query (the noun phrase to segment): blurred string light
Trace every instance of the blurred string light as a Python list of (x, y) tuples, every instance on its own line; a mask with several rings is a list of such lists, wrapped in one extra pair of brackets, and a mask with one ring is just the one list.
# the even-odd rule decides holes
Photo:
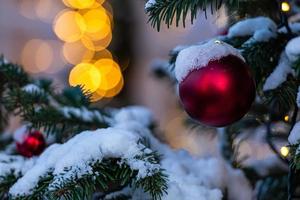
[(282, 2), (281, 3), (281, 10), (284, 12), (289, 12), (291, 8), (290, 4), (288, 3), (290, 2), (284, 1)]
[(101, 82), (101, 76), (100, 72), (95, 66), (95, 65), (88, 63), (81, 63), (77, 65), (71, 70), (69, 77), (69, 82), (71, 86), (75, 86), (80, 85), (82, 86), (84, 90), (86, 90), (90, 92), (95, 92), (99, 86)]
[(97, 7), (104, 3), (104, 0), (96, 0), (98, 1), (94, 0), (63, 0), (63, 3), (67, 6), (74, 9), (88, 9)]
[[(26, 71), (33, 74), (38, 73), (42, 73), (53, 74), (58, 72), (63, 69), (66, 63), (65, 59), (61, 56), (62, 42), (56, 40), (42, 39), (32, 38), (27, 41), (24, 45), (21, 54), (21, 63)], [(19, 10), (20, 14), (25, 17), (32, 20), (38, 20), (47, 23), (52, 23), (58, 12), (63, 8), (62, 5), (52, 0), (18, 0)]]
[(285, 146), (284, 146), (280, 148), (280, 153), (283, 157), (287, 157), (289, 154), (289, 148)]
[(106, 10), (102, 5), (105, 0), (63, 0), (63, 3), (69, 8), (62, 11), (56, 16), (53, 26), (54, 31), (58, 38), (65, 42), (62, 50), (62, 54), (66, 61), (76, 66), (71, 71), (69, 77), (69, 82), (71, 86), (80, 85), (86, 90), (92, 93), (92, 100), (95, 101), (105, 98), (110, 98), (116, 96), (121, 90), (123, 88), (124, 82), (123, 76), (119, 65), (113, 60), (110, 52), (106, 49), (110, 44), (112, 40), (113, 16), (110, 6)]
[(30, 72), (33, 73), (39, 73), (44, 71), (48, 69), (50, 66), (53, 59), (53, 51), (50, 45), (46, 42), (42, 40), (37, 39), (33, 39), (29, 41), (25, 44), (25, 45), (22, 52), (21, 59), (25, 69)]
[(32, 39), (27, 42), (24, 47), (21, 54), (21, 61), (26, 71), (30, 72), (31, 73), (37, 73), (46, 72), (51, 74), (60, 71), (64, 65), (64, 62), (60, 59), (53, 59), (56, 58), (60, 58), (60, 53), (56, 50), (61, 48), (61, 43), (55, 40), (50, 40)]
[[(34, 8), (36, 17), (40, 20), (47, 23), (52, 23), (55, 18), (55, 17), (57, 14), (61, 9), (61, 4), (59, 4), (55, 1), (51, 0), (36, 0)], [(29, 0), (25, 0), (27, 1)]]
[(63, 56), (66, 60), (68, 62), (75, 65), (81, 62), (90, 62), (93, 58), (95, 54), (95, 52), (86, 48), (80, 41), (76, 41), (78, 42), (66, 43), (64, 43), (62, 51), (63, 55)]
[(284, 116), (284, 120), (285, 122), (289, 122), (289, 115), (285, 115), (287, 116)]
[(86, 25), (84, 18), (78, 12), (69, 10), (65, 10), (58, 14), (58, 15), (55, 21), (54, 31), (57, 36), (62, 40), (66, 42), (74, 42), (80, 40), (87, 28)]

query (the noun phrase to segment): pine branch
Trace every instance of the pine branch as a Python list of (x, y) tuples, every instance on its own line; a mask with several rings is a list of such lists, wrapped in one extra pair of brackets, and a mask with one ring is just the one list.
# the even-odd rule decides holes
[(118, 164), (121, 160), (113, 159), (108, 159), (98, 163), (94, 164), (93, 167), (94, 175), (86, 175), (80, 178), (75, 181), (71, 177), (70, 181), (65, 181), (61, 185), (51, 186), (55, 188), (45, 194), (51, 199), (59, 199), (63, 196), (67, 200), (72, 200), (91, 199), (92, 194), (96, 191), (100, 191), (102, 193), (109, 194), (115, 191), (118, 191), (126, 186), (134, 184), (136, 188), (142, 188), (146, 192), (147, 192), (155, 199), (159, 199), (166, 190), (165, 185), (165, 177), (162, 172), (157, 173), (150, 177), (145, 178), (138, 181), (135, 178), (137, 174), (137, 171), (131, 170), (129, 166), (123, 163), (122, 165)]
[(5, 200), (6, 198), (7, 200), (9, 196), (8, 194), (9, 188), (17, 181), (18, 177), (17, 177), (12, 173), (10, 174), (9, 174), (4, 177), (5, 176), (0, 176), (0, 199)]
[(30, 79), (26, 72), (24, 71), (20, 65), (9, 63), (5, 61), (3, 56), (0, 56), (0, 85), (2, 86), (6, 85), (11, 88), (11, 87), (18, 86), (20, 87), (25, 85), (29, 83), (30, 81)]
[(211, 13), (219, 9), (223, 3), (227, 3), (227, 5), (232, 6), (237, 6), (239, 0), (183, 0), (156, 0), (156, 2), (148, 7), (146, 11), (149, 16), (149, 21), (154, 28), (155, 26), (159, 32), (161, 25), (164, 22), (169, 28), (174, 20), (178, 27), (180, 20), (185, 28), (185, 22), (188, 14), (190, 14), (191, 20), (191, 24), (195, 20), (197, 16), (198, 10), (203, 10), (206, 16), (207, 10), (207, 6), (210, 6)]
[(106, 114), (99, 110), (90, 108), (90, 95), (88, 92), (84, 92), (81, 87), (72, 87), (64, 89), (61, 93), (56, 93), (52, 85), (52, 82), (44, 79), (35, 81), (31, 80), (28, 75), (24, 72), (20, 66), (10, 63), (5, 62), (3, 56), (0, 60), (0, 78), (1, 76), (0, 85), (3, 89), (1, 95), (1, 122), (4, 126), (7, 122), (6, 120), (10, 114), (19, 115), (34, 128), (39, 129), (44, 129), (48, 133), (56, 134), (60, 138), (59, 141), (85, 129), (92, 129), (108, 127), (108, 123), (106, 120)]
[(8, 114), (5, 110), (2, 105), (3, 101), (2, 96), (6, 88), (12, 88), (22, 86), (28, 83), (29, 83), (29, 79), (28, 75), (24, 72), (20, 66), (10, 63), (6, 62), (3, 56), (0, 56), (0, 104), (1, 102), (0, 111), (0, 131), (2, 131), (7, 124)]
[(3, 96), (3, 101), (2, 103), (6, 110), (10, 113), (20, 114), (23, 116), (27, 114), (31, 114), (34, 112), (34, 108), (36, 105), (41, 106), (49, 105), (49, 95), (42, 91), (36, 91), (28, 93), (19, 88), (14, 88), (10, 90)]
[(8, 196), (8, 192), (11, 186), (16, 183), (17, 180), (23, 175), (24, 169), (25, 168), (31, 165), (35, 162), (32, 160), (28, 160), (25, 158), (21, 156), (14, 156), (8, 155), (1, 153), (0, 156), (0, 199), (8, 199), (9, 195)]
[[(146, 147), (143, 143), (142, 137), (134, 133), (115, 128), (99, 129), (96, 131), (86, 131), (74, 137), (64, 144), (59, 145), (57, 144), (50, 147), (40, 156), (32, 167), (20, 177), (18, 181), (10, 189), (10, 194), (12, 199), (20, 200), (47, 199), (61, 199), (72, 200), (91, 199), (92, 195), (96, 192), (107, 194), (120, 190), (125, 187), (139, 188), (150, 195), (155, 200), (159, 200), (166, 193), (167, 187), (167, 177), (164, 172), (159, 163), (160, 156), (155, 152)], [(86, 158), (78, 159), (77, 154), (73, 151), (83, 153)], [(107, 144), (111, 137), (114, 142)]]
[[(106, 118), (104, 113), (95, 109), (93, 110), (85, 108), (68, 107), (56, 108), (51, 106), (41, 107), (43, 108), (33, 110), (33, 112), (28, 112), (23, 115), (24, 120), (30, 122), (32, 127), (39, 129), (43, 128), (47, 134), (55, 134), (61, 138), (68, 138), (71, 136), (84, 130), (88, 130), (100, 128), (105, 128), (109, 126), (108, 117)], [(87, 114), (89, 116), (83, 116)]]
[[(268, 177), (261, 181), (258, 190), (257, 199), (260, 200), (270, 200), (268, 199), (277, 200), (286, 200), (287, 194), (287, 175), (282, 175), (284, 176), (272, 177)], [(276, 194), (275, 196), (273, 195)]]
[(263, 97), (265, 106), (266, 105), (272, 105), (272, 111), (275, 112), (282, 113), (286, 113), (292, 109), (294, 107), (298, 90), (298, 85), (297, 81), (294, 77), (290, 76), (289, 76), (287, 80), (282, 84), (278, 87), (276, 89), (265, 92), (264, 96)]
[(240, 49), (244, 58), (245, 58), (247, 63), (253, 71), (257, 86), (259, 90), (261, 90), (262, 84), (267, 76), (274, 70), (275, 66), (277, 66), (280, 56), (281, 53), (285, 47), (290, 38), (291, 37), (286, 34), (280, 34), (275, 38), (268, 40), (270, 41), (264, 42), (258, 42), (244, 43), (241, 47)]
[(78, 87), (69, 87), (64, 89), (61, 94), (53, 94), (54, 98), (59, 104), (67, 106), (78, 107), (86, 107), (90, 106), (91, 101), (90, 96), (91, 98), (91, 94), (89, 92), (83, 91), (85, 90), (81, 87), (77, 86)]
[[(32, 195), (13, 198), (15, 200), (26, 200), (45, 199), (58, 200), (63, 197), (66, 200), (74, 200), (91, 199), (93, 193), (98, 192), (106, 193), (108, 194), (112, 192), (117, 191), (126, 186), (131, 185), (137, 188), (140, 188), (149, 193), (154, 200), (159, 200), (166, 191), (167, 189), (166, 183), (167, 177), (161, 170), (151, 176), (141, 179), (137, 179), (137, 170), (132, 170), (128, 165), (124, 163), (120, 165), (120, 159), (106, 159), (91, 165), (92, 167), (93, 174), (86, 174), (79, 177), (71, 177), (68, 179), (59, 180), (54, 178), (54, 176), (50, 173), (46, 176), (41, 178)], [(1, 187), (6, 194), (12, 184), (9, 184), (8, 187)], [(151, 157), (156, 160), (157, 155), (152, 153)]]

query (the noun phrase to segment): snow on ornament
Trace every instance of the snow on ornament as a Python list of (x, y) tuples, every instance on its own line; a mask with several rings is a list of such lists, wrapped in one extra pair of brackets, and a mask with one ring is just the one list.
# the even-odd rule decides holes
[(231, 124), (240, 119), (248, 112), (255, 97), (255, 83), (248, 67), (238, 50), (227, 44), (218, 40), (212, 40), (203, 44), (187, 48), (181, 51), (178, 56), (175, 65), (175, 74), (179, 84), (179, 95), (184, 108), (191, 117), (199, 122), (210, 126), (221, 127)]
[(32, 130), (34, 131), (26, 132), (24, 133), (22, 137), (23, 138), (18, 138), (18, 140), (16, 142), (16, 146), (18, 153), (25, 157), (29, 157), (36, 156), (40, 155), (44, 150), (46, 146), (45, 138), (44, 137), (42, 133), (36, 130)]

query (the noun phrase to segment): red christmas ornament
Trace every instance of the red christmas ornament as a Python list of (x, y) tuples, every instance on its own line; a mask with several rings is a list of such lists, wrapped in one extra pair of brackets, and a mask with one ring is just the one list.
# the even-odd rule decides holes
[[(208, 43), (205, 48), (200, 48), (200, 53), (195, 54), (201, 56), (189, 63), (205, 63), (205, 66), (194, 66), (188, 65), (189, 70), (183, 72), (177, 69), (180, 73), (176, 76), (182, 79), (179, 84), (179, 95), (186, 112), (194, 119), (204, 124), (217, 127), (220, 127), (228, 125), (240, 119), (248, 112), (255, 97), (255, 84), (248, 67), (239, 54), (232, 49), (233, 47), (226, 44), (217, 43), (216, 42), (212, 48)], [(194, 59), (190, 51), (182, 54), (180, 59), (182, 59), (187, 55), (187, 57)], [(212, 52), (213, 60), (206, 56), (208, 54)], [(219, 50), (217, 45), (221, 45)], [(204, 62), (200, 60), (204, 58)], [(178, 62), (182, 64), (182, 60)], [(180, 77), (181, 74), (185, 75)], [(207, 51), (206, 53), (202, 51)], [(176, 63), (176, 68), (178, 67)]]
[(25, 133), (25, 137), (22, 142), (18, 142), (16, 143), (17, 151), (22, 155), (25, 157), (30, 157), (39, 155), (42, 153), (46, 146), (46, 144), (43, 134), (38, 131), (33, 131), (26, 134)]

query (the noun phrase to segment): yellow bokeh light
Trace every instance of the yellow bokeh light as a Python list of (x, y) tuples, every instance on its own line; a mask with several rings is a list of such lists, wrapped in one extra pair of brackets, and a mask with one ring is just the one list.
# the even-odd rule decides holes
[(113, 9), (110, 3), (108, 2), (106, 2), (105, 7), (106, 12), (110, 19), (112, 28), (112, 30), (114, 25), (113, 22), (114, 22), (113, 17)]
[(100, 51), (98, 51), (96, 52), (94, 58), (97, 60), (106, 58), (111, 59), (113, 58), (112, 54), (109, 50), (105, 49), (104, 49)]
[(113, 55), (112, 54), (109, 50), (105, 49), (104, 49), (100, 51), (95, 51), (95, 53), (93, 57), (89, 62), (90, 63), (94, 63), (101, 59), (113, 59)]
[(109, 18), (104, 8), (102, 7), (100, 7), (96, 9), (92, 9), (83, 14), (83, 18), (85, 19), (86, 27), (87, 27), (86, 32), (86, 34), (95, 34), (93, 37), (99, 40), (103, 38), (108, 35), (111, 31), (110, 19)]
[(97, 0), (99, 1), (95, 1), (95, 3), (89, 8), (92, 9), (97, 8), (101, 6), (105, 1), (106, 0)]
[(281, 146), (280, 152), (283, 157), (287, 157), (289, 154), (289, 148), (285, 146), (283, 146), (282, 148)]
[(284, 12), (289, 12), (290, 10), (290, 4), (289, 3), (284, 1), (284, 2), (281, 3), (281, 10)]
[(92, 101), (96, 101), (101, 99), (105, 97), (106, 98), (110, 98), (116, 96), (122, 89), (124, 85), (124, 80), (119, 65), (111, 59), (99, 59), (95, 64), (96, 67), (99, 71), (101, 75), (101, 82), (98, 88), (92, 96)]
[(66, 42), (74, 42), (80, 40), (86, 30), (86, 26), (84, 18), (77, 12), (68, 10), (64, 10), (66, 11), (61, 12), (57, 17), (54, 24), (54, 31), (57, 36), (62, 40)]
[(289, 116), (287, 115), (285, 116), (284, 117), (284, 121), (287, 122), (289, 121)]
[(80, 41), (76, 41), (78, 42), (68, 43), (66, 43), (64, 44), (62, 49), (63, 55), (67, 62), (75, 65), (81, 62), (90, 62), (93, 57), (95, 52), (86, 48)]
[(63, 0), (63, 3), (67, 6), (72, 8), (81, 9), (85, 9), (90, 8), (95, 4), (95, 0)]
[(98, 69), (101, 75), (102, 79), (98, 89), (100, 89), (106, 91), (112, 89), (117, 86), (120, 81), (122, 77), (122, 74), (119, 66), (117, 63), (110, 59), (101, 59), (95, 63), (96, 68)]
[(123, 88), (124, 84), (124, 80), (122, 76), (119, 82), (116, 86), (116, 87), (113, 88), (107, 91), (106, 92), (105, 97), (110, 98), (114, 97), (115, 96), (120, 93)]
[(101, 95), (97, 93), (97, 91), (93, 93), (92, 94), (90, 98), (91, 102), (95, 102), (100, 100), (104, 98), (104, 95)]
[(44, 72), (49, 68), (53, 61), (53, 50), (51, 46), (45, 41), (37, 39), (33, 39), (33, 40), (28, 41), (24, 47), (22, 54), (21, 61), (26, 71), (33, 73), (37, 73)]
[(119, 94), (121, 91), (124, 85), (124, 80), (122, 76), (118, 84), (113, 88), (109, 90), (103, 90), (98, 88), (94, 94), (93, 93), (92, 100), (94, 101), (99, 100), (105, 97), (106, 98), (111, 98)]
[(100, 84), (101, 80), (101, 76), (99, 71), (94, 65), (87, 63), (81, 63), (77, 65), (71, 70), (69, 77), (69, 84), (72, 86), (78, 86), (78, 85), (82, 86), (85, 91), (93, 92), (97, 90)]
[(109, 33), (106, 37), (100, 40), (97, 40), (95, 41), (89, 37), (85, 35), (86, 36), (83, 36), (81, 40), (84, 46), (89, 49), (95, 51), (101, 51), (107, 48), (111, 42), (112, 40), (112, 33)]
[(96, 101), (102, 98), (110, 98), (115, 96), (122, 90), (124, 83), (122, 72), (119, 65), (112, 60), (112, 54), (106, 49), (112, 41), (112, 36), (113, 16), (110, 4), (101, 5), (106, 1), (104, 0), (62, 0), (65, 5), (76, 10), (77, 11), (66, 10), (57, 15), (53, 28), (56, 35), (62, 40), (66, 42), (61, 49), (60, 53), (67, 62), (76, 65), (71, 71), (69, 75), (69, 82), (71, 86), (81, 85), (83, 89), (92, 93), (92, 101)]

